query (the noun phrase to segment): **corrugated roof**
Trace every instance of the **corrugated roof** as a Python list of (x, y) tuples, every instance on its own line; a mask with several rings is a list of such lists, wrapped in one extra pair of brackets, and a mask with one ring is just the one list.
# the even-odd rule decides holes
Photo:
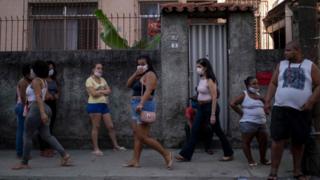
[(190, 12), (188, 13), (197, 12), (214, 12), (219, 11), (224, 12), (228, 12), (243, 11), (241, 12), (249, 11), (253, 11), (256, 9), (250, 4), (244, 4), (224, 3), (216, 3), (212, 2), (198, 3), (191, 2), (189, 3), (171, 3), (161, 4), (161, 8), (162, 12), (168, 13), (177, 12)]

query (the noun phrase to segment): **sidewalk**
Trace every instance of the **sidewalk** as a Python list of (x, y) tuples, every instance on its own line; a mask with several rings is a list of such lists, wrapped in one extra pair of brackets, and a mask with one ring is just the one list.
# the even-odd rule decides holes
[[(217, 160), (222, 156), (222, 150), (215, 150), (214, 155), (209, 155), (205, 153), (200, 149), (196, 151), (191, 162), (174, 162), (174, 170), (167, 170), (161, 156), (156, 152), (146, 148), (142, 153), (141, 162), (141, 168), (126, 168), (121, 165), (131, 158), (132, 150), (121, 152), (114, 152), (110, 150), (104, 150), (104, 157), (96, 157), (92, 155), (89, 150), (73, 150), (69, 151), (73, 160), (74, 166), (70, 167), (59, 167), (59, 160), (57, 155), (53, 158), (44, 158), (39, 156), (39, 151), (33, 151), (32, 158), (30, 162), (32, 169), (16, 171), (11, 170), (11, 167), (19, 161), (15, 157), (15, 152), (12, 150), (4, 150), (0, 151), (0, 180), (7, 179), (24, 179), (51, 180), (55, 179), (72, 180), (110, 180), (142, 180), (151, 179), (155, 180), (160, 179), (172, 180), (213, 179), (236, 179), (239, 177), (245, 177), (248, 179), (266, 179), (269, 172), (269, 166), (265, 166), (259, 165), (253, 168), (249, 168), (246, 162), (243, 154), (240, 149), (235, 149), (235, 159), (230, 162), (221, 162)], [(292, 170), (290, 153), (285, 150), (279, 174), (282, 179), (291, 179), (292, 176), (291, 171)], [(254, 156), (257, 162), (259, 160), (257, 150), (254, 150)], [(177, 154), (178, 150), (174, 148), (173, 152)]]

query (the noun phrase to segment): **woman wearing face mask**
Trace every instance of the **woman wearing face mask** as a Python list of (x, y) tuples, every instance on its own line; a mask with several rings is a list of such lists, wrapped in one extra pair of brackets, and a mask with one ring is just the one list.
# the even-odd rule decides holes
[(33, 64), (30, 76), (34, 77), (30, 85), (27, 87), (26, 92), (27, 99), (29, 103), (29, 110), (27, 116), (25, 120), (24, 143), (23, 150), (23, 155), (21, 163), (12, 168), (15, 170), (24, 169), (30, 168), (28, 162), (30, 158), (30, 154), (32, 149), (32, 138), (35, 133), (39, 132), (41, 136), (47, 143), (60, 154), (61, 158), (61, 166), (65, 166), (70, 165), (70, 155), (66, 153), (64, 149), (54, 136), (52, 136), (49, 129), (49, 125), (51, 116), (51, 109), (44, 102), (46, 96), (47, 90), (47, 84), (44, 78), (47, 78), (49, 69), (47, 63), (43, 61), (37, 61)]
[[(56, 78), (57, 73), (56, 72), (56, 67), (54, 62), (52, 61), (48, 61), (47, 63), (49, 67), (49, 71), (48, 75), (49, 75), (47, 79), (46, 79), (48, 86), (48, 91), (46, 94), (46, 98), (45, 102), (50, 108), (52, 112), (52, 115), (49, 127), (50, 128), (50, 132), (52, 135), (54, 125), (55, 123), (57, 111), (57, 107), (56, 106), (58, 98), (59, 100), (60, 94), (60, 87), (58, 82)], [(54, 154), (53, 150), (51, 148), (48, 143), (47, 143), (39, 136), (40, 151), (40, 155), (46, 157), (52, 157)]]
[(160, 153), (163, 157), (165, 161), (167, 169), (172, 169), (173, 157), (172, 153), (167, 150), (155, 139), (150, 136), (150, 124), (141, 122), (140, 114), (142, 110), (144, 111), (155, 112), (156, 108), (154, 97), (157, 84), (157, 77), (154, 69), (151, 63), (151, 60), (149, 56), (141, 56), (136, 59), (137, 65), (137, 69), (133, 75), (128, 79), (127, 83), (127, 87), (131, 88), (133, 91), (131, 99), (132, 119), (132, 125), (134, 136), (134, 150), (132, 159), (128, 163), (123, 166), (128, 167), (139, 167), (140, 157), (143, 145), (144, 143)]
[(242, 134), (242, 143), (243, 151), (248, 161), (249, 167), (257, 166), (257, 164), (253, 158), (251, 152), (250, 144), (255, 136), (259, 144), (260, 159), (260, 163), (264, 165), (271, 165), (270, 161), (266, 159), (266, 155), (267, 147), (268, 136), (266, 126), (266, 116), (263, 108), (264, 106), (264, 102), (263, 98), (259, 95), (259, 89), (258, 80), (254, 77), (249, 76), (245, 81), (246, 90), (240, 95), (233, 100), (230, 104), (233, 110), (241, 116), (240, 123), (240, 130)]
[(198, 104), (197, 109), (195, 120), (193, 122), (191, 131), (191, 135), (189, 139), (180, 152), (175, 158), (179, 161), (190, 161), (194, 152), (195, 146), (198, 141), (198, 134), (202, 123), (204, 122), (211, 125), (212, 131), (216, 133), (219, 138), (224, 152), (224, 156), (219, 160), (224, 161), (229, 161), (233, 159), (233, 151), (227, 139), (220, 126), (219, 117), (219, 106), (217, 103), (218, 96), (217, 83), (212, 67), (208, 59), (203, 58), (198, 60), (197, 61), (197, 72), (200, 76), (200, 81), (197, 87), (198, 96), (197, 97)]
[(110, 111), (108, 105), (108, 97), (111, 93), (111, 90), (106, 81), (102, 76), (103, 68), (102, 64), (98, 63), (94, 65), (92, 70), (92, 74), (86, 81), (86, 87), (89, 97), (87, 107), (87, 111), (90, 117), (92, 124), (92, 129), (91, 133), (93, 146), (93, 150), (92, 154), (99, 156), (103, 156), (103, 152), (100, 149), (98, 145), (98, 133), (101, 119), (103, 119), (105, 125), (108, 130), (109, 136), (112, 142), (114, 151), (123, 150), (127, 150), (123, 147), (120, 147), (117, 142), (116, 135), (113, 123), (110, 115)]

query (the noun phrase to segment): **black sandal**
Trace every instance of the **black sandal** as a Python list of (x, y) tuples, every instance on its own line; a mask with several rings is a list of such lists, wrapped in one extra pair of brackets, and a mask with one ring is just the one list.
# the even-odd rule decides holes
[(269, 174), (268, 178), (266, 179), (269, 180), (278, 180), (278, 176), (275, 174)]

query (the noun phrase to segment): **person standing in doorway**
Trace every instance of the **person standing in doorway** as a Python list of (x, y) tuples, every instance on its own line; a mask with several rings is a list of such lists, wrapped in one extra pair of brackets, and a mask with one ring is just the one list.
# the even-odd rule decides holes
[(277, 66), (269, 85), (267, 94), (265, 100), (265, 112), (269, 114), (272, 98), (275, 97), (274, 105), (272, 110), (270, 131), (272, 140), (271, 155), (271, 169), (268, 178), (270, 180), (277, 179), (277, 175), (286, 141), (291, 139), (291, 150), (293, 158), (293, 178), (302, 180), (307, 178), (301, 171), (301, 163), (305, 144), (311, 131), (311, 111), (314, 105), (320, 99), (320, 70), (312, 61), (303, 58), (301, 48), (298, 41), (292, 41), (286, 45), (284, 54), (286, 59), (281, 61)]
[(131, 101), (132, 123), (131, 123), (133, 131), (134, 137), (134, 150), (132, 159), (128, 163), (123, 166), (128, 167), (140, 167), (140, 157), (143, 146), (144, 143), (161, 154), (165, 161), (167, 169), (172, 169), (173, 157), (172, 153), (165, 149), (157, 140), (150, 136), (150, 132), (151, 124), (141, 121), (141, 112), (143, 111), (156, 112), (155, 96), (155, 90), (157, 86), (158, 80), (157, 76), (153, 67), (149, 56), (140, 56), (136, 59), (137, 65), (137, 69), (130, 77), (127, 82), (127, 86), (133, 90)]
[(22, 69), (22, 72), (23, 78), (18, 81), (16, 93), (17, 95), (17, 103), (15, 108), (15, 112), (17, 117), (17, 122), (16, 141), (16, 155), (18, 159), (22, 158), (23, 152), (23, 136), (24, 130), (25, 116), (27, 112), (24, 112), (25, 108), (25, 106), (27, 106), (26, 92), (27, 86), (31, 83), (32, 79), (30, 75), (30, 69), (31, 69), (30, 65), (24, 65)]
[(203, 122), (205, 122), (212, 125), (212, 131), (216, 133), (219, 138), (224, 152), (224, 156), (219, 160), (224, 161), (229, 161), (233, 159), (233, 151), (230, 144), (227, 139), (220, 126), (219, 117), (220, 110), (217, 102), (218, 96), (217, 81), (211, 65), (208, 59), (204, 58), (197, 60), (197, 72), (200, 76), (200, 80), (197, 89), (198, 94), (197, 98), (198, 102), (197, 110), (195, 119), (192, 125), (191, 134), (189, 139), (180, 152), (175, 158), (179, 161), (190, 161), (193, 155), (195, 147), (198, 141), (198, 136), (200, 127)]
[(110, 111), (108, 104), (108, 97), (111, 93), (111, 89), (104, 78), (102, 77), (103, 73), (103, 65), (100, 63), (96, 63), (92, 69), (92, 73), (90, 77), (86, 81), (85, 85), (89, 96), (88, 100), (87, 109), (88, 114), (89, 114), (92, 125), (92, 129), (91, 134), (93, 146), (93, 150), (92, 154), (99, 156), (103, 156), (103, 152), (100, 149), (98, 143), (98, 135), (101, 119), (103, 120), (105, 125), (108, 130), (109, 136), (112, 142), (113, 148), (114, 151), (127, 150), (123, 147), (119, 146), (117, 140), (115, 131), (113, 123), (111, 118)]
[[(259, 144), (260, 159), (260, 163), (264, 165), (269, 165), (272, 163), (266, 159), (267, 145), (268, 141), (268, 137), (266, 125), (266, 115), (264, 111), (264, 100), (261, 95), (260, 97), (258, 80), (254, 77), (248, 76), (244, 82), (247, 89), (243, 91), (243, 93), (231, 101), (230, 105), (235, 112), (241, 116), (240, 123), (240, 130), (242, 134), (242, 149), (247, 159), (249, 167), (253, 167), (258, 165), (256, 161), (252, 158), (251, 149), (250, 144), (255, 136)], [(238, 106), (241, 105), (241, 107)]]

